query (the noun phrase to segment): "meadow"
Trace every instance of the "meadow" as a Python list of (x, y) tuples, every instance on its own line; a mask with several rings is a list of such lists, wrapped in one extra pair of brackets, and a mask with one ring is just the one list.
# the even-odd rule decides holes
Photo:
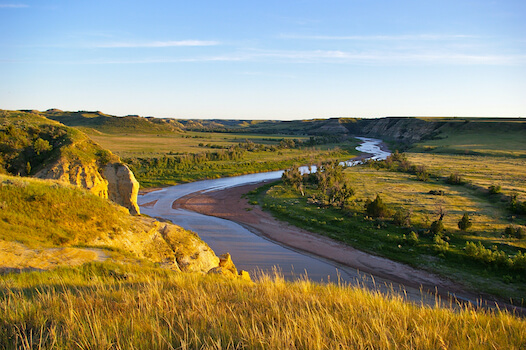
[[(306, 280), (287, 282), (279, 274), (254, 276), (255, 282), (219, 275), (180, 272), (163, 267), (163, 250), (147, 244), (149, 235), (131, 233), (137, 231), (152, 232), (151, 219), (129, 216), (124, 209), (83, 190), (49, 180), (41, 180), (1, 175), (0, 179), (1, 233), (0, 242), (28, 246), (34, 250), (56, 252), (65, 247), (96, 247), (105, 251), (105, 262), (89, 262), (73, 268), (68, 261), (46, 264), (39, 262), (38, 268), (43, 270), (0, 274), (0, 348), (33, 349), (119, 349), (142, 348), (177, 349), (269, 349), (313, 349), (344, 348), (361, 349), (380, 348), (519, 349), (526, 344), (526, 324), (523, 318), (506, 311), (474, 308), (452, 304), (422, 305), (406, 301), (398, 292), (390, 295), (343, 283), (319, 284)], [(137, 249), (130, 249), (130, 242), (135, 240), (148, 250), (149, 259)], [(109, 244), (123, 237), (127, 245)]]
[(229, 279), (217, 276), (178, 273), (153, 267), (111, 263), (92, 263), (76, 268), (62, 268), (40, 273), (29, 273), (0, 276), (0, 344), (5, 348), (38, 349), (119, 349), (142, 348), (175, 349), (437, 349), (522, 349), (526, 344), (526, 321), (503, 311), (477, 310), (469, 307), (453, 308), (432, 307), (407, 303), (398, 296), (387, 296), (355, 286), (339, 284), (318, 285), (307, 280), (287, 282), (278, 276), (264, 276), (256, 283)]

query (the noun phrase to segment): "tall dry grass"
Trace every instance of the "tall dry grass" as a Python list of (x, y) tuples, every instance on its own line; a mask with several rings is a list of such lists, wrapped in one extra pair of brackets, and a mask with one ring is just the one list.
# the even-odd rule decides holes
[(399, 296), (387, 296), (360, 288), (333, 284), (320, 285), (307, 281), (287, 282), (279, 277), (263, 277), (257, 284), (218, 277), (176, 273), (135, 267), (131, 270), (124, 266), (93, 264), (87, 268), (47, 273), (4, 276), (0, 278), (0, 348), (109, 349), (402, 349), (520, 349), (526, 347), (526, 321), (505, 312), (484, 310), (435, 308), (407, 303)]

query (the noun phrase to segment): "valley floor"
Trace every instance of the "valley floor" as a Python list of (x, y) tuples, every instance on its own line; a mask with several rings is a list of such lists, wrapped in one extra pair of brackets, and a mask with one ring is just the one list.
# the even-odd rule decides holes
[[(467, 290), (461, 285), (426, 271), (416, 269), (404, 264), (363, 252), (341, 242), (303, 230), (276, 219), (269, 213), (264, 211), (258, 206), (251, 205), (242, 195), (262, 185), (262, 183), (258, 183), (203, 193), (195, 193), (181, 198), (174, 202), (173, 209), (181, 208), (234, 221), (246, 227), (251, 231), (255, 233), (285, 246), (335, 262), (340, 266), (354, 269), (406, 287), (421, 288), (428, 293), (438, 292), (438, 295), (447, 300), (452, 293), (460, 300), (468, 300), (476, 303), (483, 299), (489, 305), (494, 305), (497, 301), (490, 297), (473, 293)], [(415, 301), (422, 301), (422, 294), (408, 293), (408, 299)], [(504, 303), (499, 303), (499, 307), (505, 307)]]

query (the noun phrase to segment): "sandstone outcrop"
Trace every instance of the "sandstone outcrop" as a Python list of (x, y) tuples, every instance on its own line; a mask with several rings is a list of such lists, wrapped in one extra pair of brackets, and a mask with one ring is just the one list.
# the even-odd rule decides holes
[(137, 215), (141, 213), (137, 202), (137, 197), (140, 186), (133, 173), (125, 164), (119, 163), (110, 163), (105, 166), (103, 170), (102, 175), (107, 182), (107, 194), (109, 199), (129, 209), (131, 215)]
[(86, 189), (99, 197), (108, 198), (108, 189), (107, 182), (100, 173), (97, 165), (95, 161), (90, 163), (76, 162), (70, 162), (60, 158), (58, 161), (36, 173), (33, 177), (44, 179), (51, 179), (72, 184), (73, 185)]
[(118, 204), (127, 208), (133, 216), (141, 213), (137, 202), (137, 197), (139, 189), (139, 184), (130, 169), (124, 164), (116, 162), (110, 163), (101, 169), (95, 160), (87, 161), (76, 160), (70, 161), (64, 158), (59, 158), (59, 160), (39, 171), (33, 176), (43, 179), (53, 179), (72, 184), (79, 187), (86, 189), (92, 193), (103, 198), (107, 198)]
[(240, 278), (244, 280), (251, 281), (250, 274), (246, 271), (242, 270), (238, 272), (236, 267), (233, 262), (229, 253), (225, 253), (219, 257), (219, 265), (213, 268), (208, 271), (209, 274), (217, 274), (233, 278)]

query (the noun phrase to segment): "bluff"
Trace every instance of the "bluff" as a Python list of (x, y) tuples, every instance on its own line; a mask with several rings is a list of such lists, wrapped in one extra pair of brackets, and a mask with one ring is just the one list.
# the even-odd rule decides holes
[(343, 118), (339, 119), (340, 123), (347, 129), (349, 134), (356, 136), (362, 136), (380, 138), (387, 141), (393, 141), (406, 144), (411, 144), (425, 140), (445, 138), (449, 134), (453, 133), (480, 132), (490, 132), (493, 130), (508, 131), (513, 132), (519, 130), (526, 130), (526, 124), (519, 119), (508, 118), (460, 118), (450, 117), (446, 118), (434, 117), (427, 118), (407, 117), (385, 117), (387, 118), (365, 119), (355, 119)]
[(52, 179), (69, 183), (84, 188), (100, 197), (109, 199), (127, 208), (134, 215), (141, 213), (137, 204), (137, 197), (139, 185), (130, 169), (116, 156), (96, 144), (80, 131), (48, 119), (37, 113), (14, 111), (0, 111), (0, 171), (9, 174), (25, 176), (32, 176), (43, 179)]
[(96, 260), (130, 261), (130, 257), (137, 262), (146, 260), (164, 267), (181, 272), (220, 274), (233, 278), (250, 279), (246, 272), (238, 272), (230, 257), (217, 257), (211, 248), (194, 233), (167, 222), (163, 222), (147, 217), (130, 215), (123, 207), (73, 186), (67, 182), (6, 175), (0, 175), (0, 265), (0, 272), (28, 270), (42, 270), (62, 265), (73, 266)]

